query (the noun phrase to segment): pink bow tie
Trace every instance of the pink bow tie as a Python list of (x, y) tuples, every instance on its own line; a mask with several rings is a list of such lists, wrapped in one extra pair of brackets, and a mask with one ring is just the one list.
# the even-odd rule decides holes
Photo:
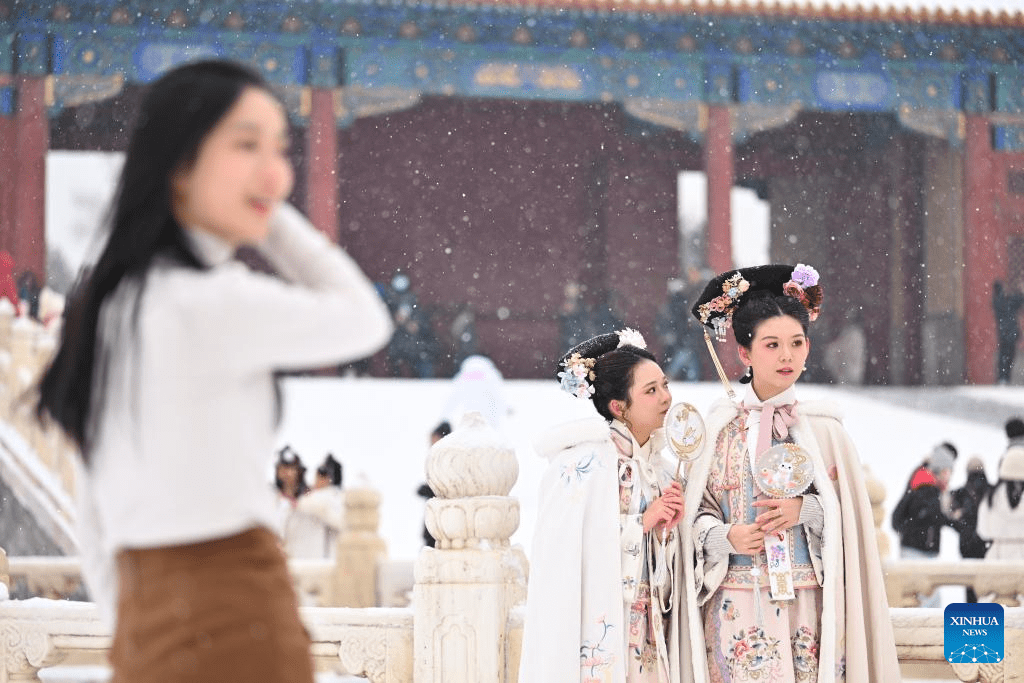
[(744, 405), (747, 410), (759, 410), (761, 414), (758, 436), (756, 454), (759, 455), (769, 448), (773, 437), (777, 440), (784, 441), (789, 435), (789, 429), (795, 422), (797, 418), (795, 410), (796, 402), (791, 404), (775, 405), (768, 403), (764, 403), (759, 406), (755, 405)]

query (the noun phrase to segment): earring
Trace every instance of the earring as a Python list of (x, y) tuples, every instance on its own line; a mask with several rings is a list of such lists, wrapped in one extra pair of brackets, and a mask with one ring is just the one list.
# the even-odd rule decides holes
[(753, 374), (752, 366), (748, 365), (747, 367), (746, 365), (746, 370), (743, 377), (748, 381), (752, 380)]

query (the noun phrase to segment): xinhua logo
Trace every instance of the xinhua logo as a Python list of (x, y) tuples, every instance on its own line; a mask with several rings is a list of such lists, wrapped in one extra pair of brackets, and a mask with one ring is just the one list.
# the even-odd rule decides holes
[(952, 663), (1000, 663), (1004, 656), (1004, 613), (1002, 605), (995, 603), (951, 603), (944, 609), (944, 651), (946, 660)]

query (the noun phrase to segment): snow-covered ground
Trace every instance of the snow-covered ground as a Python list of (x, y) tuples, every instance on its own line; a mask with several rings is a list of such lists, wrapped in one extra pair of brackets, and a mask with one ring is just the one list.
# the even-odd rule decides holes
[[(296, 378), (284, 382), (285, 405), (279, 440), (294, 447), (312, 470), (329, 450), (345, 465), (345, 486), (368, 484), (382, 493), (381, 534), (387, 543), (391, 560), (413, 560), (420, 549), (424, 501), (415, 492), (423, 480), (429, 433), (440, 420), (453, 386), (451, 380), (396, 380), (353, 378)], [(804, 385), (797, 388), (801, 400), (825, 398), (837, 402), (845, 414), (844, 422), (870, 472), (885, 484), (887, 512), (895, 504), (910, 472), (937, 443), (949, 440), (960, 450), (951, 486), (962, 485), (967, 458), (978, 454), (986, 464), (990, 480), (994, 480), (998, 459), (1005, 448), (1004, 415), (1024, 414), (1024, 387), (953, 387), (938, 389), (844, 389), (836, 386)], [(553, 380), (514, 380), (503, 383), (509, 413), (500, 431), (517, 451), (520, 472), (511, 494), (520, 500), (521, 526), (511, 539), (529, 554), (532, 532), (536, 522), (536, 494), (545, 463), (534, 451), (530, 441), (544, 428), (575, 417), (595, 414), (591, 405), (564, 394)], [(685, 400), (703, 411), (725, 392), (719, 383), (674, 383), (671, 388), (675, 401)], [(958, 557), (956, 533), (945, 529), (941, 555), (952, 560)]]

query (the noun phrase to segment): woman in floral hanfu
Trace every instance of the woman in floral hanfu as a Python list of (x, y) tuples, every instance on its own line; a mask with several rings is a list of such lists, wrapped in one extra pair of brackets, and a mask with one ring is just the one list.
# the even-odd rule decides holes
[(676, 683), (681, 667), (680, 644), (686, 641), (680, 625), (679, 584), (682, 562), (677, 524), (683, 513), (682, 487), (674, 478), (674, 461), (663, 460), (662, 424), (671, 402), (667, 379), (637, 331), (625, 330), (589, 339), (565, 354), (558, 373), (563, 389), (580, 398), (591, 399), (600, 416), (575, 421), (550, 430), (534, 443), (538, 453), (551, 460), (541, 484), (537, 527), (534, 536), (523, 647), (519, 677), (521, 683), (613, 682), (618, 683)]
[[(682, 533), (695, 561), (686, 565), (691, 648), (707, 657), (694, 657), (685, 681), (724, 683), (856, 682), (881, 683), (901, 680), (870, 508), (857, 454), (834, 407), (814, 402), (797, 402), (794, 384), (803, 370), (809, 349), (808, 327), (819, 311), (822, 295), (816, 271), (808, 266), (771, 265), (726, 272), (710, 282), (692, 312), (721, 336), (731, 323), (746, 372), (741, 381), (749, 385), (742, 402), (724, 399), (714, 405), (708, 415), (705, 447), (690, 471)], [(770, 447), (785, 443), (799, 445), (782, 456)]]

